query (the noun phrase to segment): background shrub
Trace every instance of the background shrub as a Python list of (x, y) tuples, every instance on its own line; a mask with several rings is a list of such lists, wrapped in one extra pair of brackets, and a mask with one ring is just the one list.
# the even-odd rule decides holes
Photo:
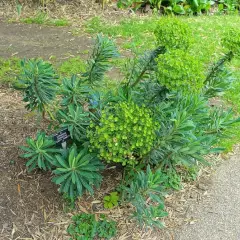
[(161, 18), (158, 23), (154, 33), (156, 37), (158, 46), (164, 46), (168, 49), (188, 49), (193, 39), (192, 40), (192, 35), (190, 29), (186, 23), (175, 17), (167, 18)]

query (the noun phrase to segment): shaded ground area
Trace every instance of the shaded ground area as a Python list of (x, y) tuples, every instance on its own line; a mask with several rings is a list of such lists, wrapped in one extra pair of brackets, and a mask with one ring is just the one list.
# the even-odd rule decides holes
[(57, 57), (60, 60), (65, 58), (70, 55), (74, 56), (78, 55), (84, 55), (89, 48), (92, 44), (92, 39), (86, 36), (73, 36), (71, 33), (69, 28), (65, 27), (54, 28), (54, 27), (45, 26), (29, 24), (9, 24), (4, 22), (0, 22), (0, 57), (11, 57), (13, 56), (22, 58), (26, 57), (30, 58), (35, 57), (40, 57), (47, 59), (53, 56)]

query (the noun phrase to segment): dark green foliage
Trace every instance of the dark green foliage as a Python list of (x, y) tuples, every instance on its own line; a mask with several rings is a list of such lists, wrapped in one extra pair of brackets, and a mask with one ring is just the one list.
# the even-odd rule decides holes
[(232, 84), (235, 79), (234, 78), (231, 71), (227, 69), (226, 65), (225, 67), (226, 62), (230, 62), (232, 60), (233, 56), (232, 52), (228, 52), (230, 53), (225, 54), (219, 61), (212, 66), (204, 82), (204, 86), (203, 91), (204, 95), (209, 98), (224, 94), (224, 93), (232, 87)]
[(48, 106), (52, 103), (55, 98), (59, 85), (57, 81), (57, 76), (55, 72), (52, 67), (52, 65), (42, 60), (24, 60), (21, 62), (22, 72), (18, 78), (18, 83), (16, 87), (17, 89), (22, 90), (24, 94), (23, 101), (27, 103), (26, 108), (32, 111), (36, 109), (40, 112), (48, 111)]
[(71, 104), (67, 108), (63, 110), (59, 110), (58, 115), (58, 119), (60, 123), (60, 127), (63, 128), (67, 128), (69, 131), (72, 139), (79, 141), (85, 140), (86, 138), (86, 130), (90, 123), (90, 113), (85, 111), (81, 105), (77, 105)]
[(163, 175), (166, 176), (166, 179), (164, 183), (166, 185), (164, 185), (166, 189), (171, 189), (171, 188), (176, 190), (180, 190), (182, 186), (181, 185), (181, 178), (180, 174), (175, 171), (175, 169), (169, 169), (171, 170), (166, 170), (166, 173), (162, 172)]
[(72, 75), (71, 79), (65, 78), (63, 80), (61, 88), (61, 93), (63, 96), (61, 104), (64, 106), (68, 106), (70, 104), (76, 104), (74, 105), (80, 104), (84, 104), (85, 101), (89, 94), (89, 93), (91, 90), (88, 85), (84, 84), (82, 80), (75, 75)]
[(164, 210), (164, 202), (163, 197), (164, 187), (164, 183), (166, 179), (160, 171), (152, 172), (148, 164), (146, 172), (138, 172), (132, 180), (128, 187), (123, 186), (123, 193), (125, 201), (131, 202), (136, 209), (134, 216), (142, 226), (144, 223), (146, 226), (157, 227), (163, 227), (163, 224), (158, 219), (168, 215)]
[(88, 62), (88, 70), (83, 75), (87, 81), (91, 84), (99, 83), (103, 79), (105, 72), (109, 70), (111, 65), (110, 64), (109, 60), (110, 60), (119, 56), (118, 52), (113, 42), (109, 39), (105, 37), (100, 34), (98, 34), (95, 46), (93, 50), (92, 56)]
[(89, 240), (94, 239), (96, 233), (97, 225), (97, 221), (95, 220), (95, 216), (92, 214), (83, 214), (76, 215), (72, 217), (72, 219), (74, 223), (69, 225), (67, 231), (71, 236), (70, 240)]
[(98, 230), (97, 228), (98, 236), (101, 238), (106, 239), (110, 239), (114, 237), (116, 235), (117, 231), (117, 223), (115, 221), (109, 220), (106, 219), (105, 215), (101, 214), (100, 216), (100, 220), (98, 222)]
[[(187, 52), (192, 41), (192, 37), (188, 27), (178, 19), (174, 18), (160, 19), (158, 27), (155, 32), (159, 46), (139, 57), (129, 61), (131, 67), (127, 66), (125, 79), (114, 89), (109, 90), (104, 81), (101, 85), (96, 86), (104, 77), (104, 73), (110, 68), (111, 58), (117, 57), (118, 53), (112, 41), (98, 34), (94, 50), (85, 73), (63, 80), (60, 93), (57, 119), (55, 127), (60, 129), (67, 128), (71, 134), (70, 147), (53, 158), (50, 153), (57, 153), (56, 149), (50, 150), (49, 156), (43, 151), (38, 151), (36, 143), (34, 148), (25, 148), (26, 153), (23, 157), (32, 158), (28, 164), (33, 168), (38, 165), (42, 168), (50, 169), (53, 163), (55, 167), (53, 182), (61, 186), (59, 190), (73, 200), (85, 192), (94, 193), (94, 187), (98, 187), (102, 179), (100, 172), (104, 167), (97, 157), (114, 165), (120, 163), (124, 166), (122, 182), (117, 190), (120, 194), (121, 200), (120, 204), (131, 203), (135, 208), (134, 216), (142, 226), (162, 227), (161, 218), (167, 215), (164, 209), (164, 192), (170, 188), (180, 189), (182, 179), (187, 180), (196, 177), (198, 163), (209, 164), (204, 157), (210, 153), (218, 153), (224, 149), (216, 147), (231, 125), (240, 121), (234, 118), (233, 112), (210, 106), (209, 98), (224, 92), (231, 84), (231, 76), (224, 65), (237, 55), (236, 42), (232, 43), (233, 48), (227, 47), (230, 51), (221, 59), (211, 67), (205, 78), (204, 70), (195, 55), (191, 56), (192, 51)], [(73, 239), (111, 238), (115, 233), (115, 225), (103, 219), (97, 222), (92, 215), (79, 215), (74, 218), (75, 223), (70, 226), (68, 230)], [(41, 63), (33, 82), (40, 83), (41, 89), (49, 100), (37, 102), (34, 107), (44, 112), (47, 104), (52, 104), (57, 90), (51, 90), (58, 87), (54, 73), (51, 66)], [(105, 208), (115, 207), (120, 199), (116, 191), (103, 198)], [(30, 80), (32, 92), (28, 91), (29, 99), (36, 99), (35, 86)], [(32, 76), (29, 65), (25, 65), (24, 74)], [(52, 148), (53, 141), (46, 143), (46, 152)], [(40, 153), (45, 163), (37, 164)], [(45, 81), (53, 78), (56, 84), (52, 85)], [(40, 136), (38, 146), (45, 146)], [(37, 80), (39, 73), (42, 80)], [(29, 139), (29, 147), (33, 143)]]
[(187, 11), (185, 12), (189, 14), (193, 14), (193, 13), (201, 15), (202, 12), (209, 12), (209, 11), (214, 4), (215, 6), (215, 2), (211, 0), (187, 0), (185, 5), (184, 7)]
[(102, 114), (99, 125), (91, 124), (89, 133), (90, 143), (93, 149), (97, 149), (102, 159), (107, 161), (120, 162), (124, 165), (129, 164), (136, 164), (142, 156), (147, 154), (152, 148), (155, 138), (155, 133), (156, 125), (151, 117), (151, 112), (147, 109), (143, 107), (139, 107), (133, 103), (122, 102), (107, 110), (102, 112)]
[(221, 13), (229, 14), (233, 14), (237, 15), (239, 14), (239, 10), (240, 4), (239, 0), (220, 0), (218, 6), (218, 11)]
[(152, 51), (148, 51), (146, 52), (139, 58), (134, 59), (131, 63), (130, 68), (127, 72), (126, 77), (128, 79), (127, 84), (128, 86), (135, 87), (140, 83), (140, 81), (149, 79), (153, 80), (155, 74), (157, 69), (157, 64), (155, 60), (160, 54), (164, 54), (166, 50), (165, 51), (165, 47), (158, 47)]
[(150, 163), (155, 164), (159, 167), (173, 168), (177, 165), (194, 165), (197, 160), (203, 163), (206, 163), (202, 156), (212, 152), (211, 146), (216, 142), (216, 138), (210, 135), (206, 135), (205, 129), (207, 128), (207, 123), (209, 120), (209, 111), (207, 105), (207, 101), (202, 97), (198, 95), (180, 95), (174, 98), (173, 98), (171, 102), (159, 104), (156, 108), (156, 117), (161, 124), (161, 127), (157, 135), (157, 142), (150, 155)]
[(54, 159), (53, 154), (59, 153), (61, 151), (55, 147), (55, 143), (52, 138), (47, 137), (45, 133), (43, 132), (38, 132), (35, 140), (29, 137), (26, 139), (27, 147), (26, 146), (22, 146), (20, 147), (25, 153), (21, 155), (21, 157), (29, 159), (26, 164), (27, 168), (28, 166), (28, 171), (31, 171), (37, 167), (44, 170), (51, 170), (54, 163)]
[[(136, 10), (146, 5), (146, 4), (150, 4), (150, 5), (155, 11), (160, 9), (164, 13), (170, 15), (188, 15), (197, 14), (208, 13), (212, 6), (215, 5), (215, 2), (210, 0), (201, 0), (203, 1), (198, 0), (176, 1), (172, 1), (168, 0), (164, 1), (160, 0), (118, 0), (117, 6), (120, 8), (130, 8), (130, 7), (134, 10)], [(219, 11), (221, 11), (224, 7), (225, 6), (223, 5), (228, 6), (229, 10), (232, 9), (232, 11), (236, 10), (236, 0), (230, 1), (224, 0), (219, 2)], [(232, 2), (231, 4), (229, 3)]]
[(159, 47), (151, 51), (148, 51), (138, 58), (136, 58), (130, 62), (130, 66), (126, 70), (126, 77), (127, 81), (123, 84), (122, 88), (119, 88), (123, 101), (131, 100), (140, 105), (144, 104), (148, 106), (157, 102), (164, 100), (168, 91), (166, 87), (159, 84), (158, 77), (158, 73), (157, 58), (163, 54), (167, 53), (165, 47)]
[(215, 110), (210, 108), (206, 99), (200, 95), (193, 95), (189, 94), (188, 96), (182, 95), (178, 96), (171, 102), (159, 104), (156, 109), (156, 117), (161, 124), (161, 129), (158, 131), (156, 144), (151, 151), (150, 158), (145, 158), (151, 163), (164, 170), (169, 169), (174, 169), (178, 166), (187, 166), (185, 167), (193, 166), (198, 161), (204, 164), (208, 164), (204, 159), (204, 155), (211, 153), (218, 152), (224, 149), (212, 147), (218, 143), (220, 137), (222, 137), (226, 128), (239, 121), (239, 119), (235, 119), (231, 112)]
[(154, 31), (155, 34), (158, 46), (162, 46), (169, 50), (176, 49), (181, 49), (185, 50), (188, 49), (193, 40), (192, 34), (188, 25), (183, 22), (183, 21), (176, 17), (168, 17), (170, 18), (165, 17), (160, 19), (157, 25), (155, 32)]
[(144, 104), (148, 107), (153, 106), (165, 100), (166, 100), (169, 90), (164, 86), (160, 85), (158, 80), (153, 78), (145, 81), (140, 82), (138, 86), (137, 91), (134, 91), (132, 98), (139, 104)]
[(224, 131), (228, 129), (231, 125), (236, 123), (240, 121), (240, 118), (235, 118), (232, 110), (225, 111), (221, 108), (214, 108), (210, 110), (210, 113), (208, 125), (209, 133), (213, 134), (217, 134), (219, 138), (220, 137), (224, 135)]
[(67, 231), (71, 236), (70, 240), (92, 240), (98, 238), (106, 239), (110, 239), (116, 235), (116, 222), (109, 220), (106, 219), (105, 215), (100, 215), (100, 220), (99, 218), (97, 222), (94, 214), (87, 214), (83, 213), (83, 214), (76, 215), (72, 217), (73, 223), (69, 225)]
[(100, 172), (104, 167), (103, 166), (98, 159), (96, 155), (97, 154), (89, 153), (87, 149), (82, 149), (79, 153), (74, 145), (68, 152), (61, 155), (57, 155), (56, 158), (55, 164), (57, 168), (53, 172), (56, 176), (51, 180), (55, 183), (60, 185), (59, 191), (68, 194), (72, 198), (75, 196), (81, 196), (87, 190), (90, 194), (94, 194), (93, 187), (99, 187), (102, 179)]

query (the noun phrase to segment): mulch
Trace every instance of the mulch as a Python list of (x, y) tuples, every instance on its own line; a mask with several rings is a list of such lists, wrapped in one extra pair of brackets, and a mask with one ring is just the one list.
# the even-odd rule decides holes
[[(1, 134), (0, 141), (1, 153), (0, 158), (1, 162), (0, 189), (0, 239), (40, 239), (53, 240), (70, 239), (66, 232), (67, 227), (71, 221), (71, 216), (80, 212), (99, 214), (103, 213), (118, 223), (118, 236), (114, 239), (174, 239), (174, 229), (184, 224), (192, 224), (192, 220), (188, 215), (189, 207), (193, 203), (200, 202), (202, 198), (206, 197), (208, 193), (208, 189), (211, 184), (210, 177), (214, 168), (201, 168), (199, 175), (196, 181), (183, 183), (183, 189), (172, 193), (166, 196), (166, 209), (170, 215), (164, 219), (166, 227), (164, 230), (160, 230), (140, 229), (130, 217), (132, 206), (119, 206), (111, 210), (105, 210), (102, 203), (103, 197), (110, 192), (114, 190), (115, 186), (121, 181), (122, 173), (116, 168), (109, 168), (104, 174), (104, 180), (100, 189), (98, 189), (93, 197), (87, 195), (78, 200), (76, 204), (76, 209), (71, 210), (58, 192), (57, 186), (51, 182), (51, 174), (40, 171), (36, 171), (32, 173), (27, 173), (25, 165), (25, 161), (19, 157), (20, 151), (19, 146), (24, 144), (27, 136), (34, 136), (39, 129), (47, 129), (47, 124), (42, 121), (35, 115), (30, 114), (25, 110), (24, 105), (21, 100), (21, 95), (13, 89), (1, 87), (0, 92), (0, 128)], [(209, 156), (209, 159), (214, 159), (219, 164), (222, 160), (221, 156), (214, 156)]]

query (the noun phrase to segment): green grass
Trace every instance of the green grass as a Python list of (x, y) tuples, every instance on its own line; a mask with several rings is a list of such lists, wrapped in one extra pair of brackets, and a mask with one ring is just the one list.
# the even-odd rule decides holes
[(219, 145), (221, 145), (221, 147), (225, 148), (225, 153), (232, 151), (234, 147), (234, 145), (239, 143), (240, 141), (240, 124), (238, 123), (232, 126), (232, 127), (225, 131), (226, 138), (221, 139)]
[(69, 25), (69, 21), (66, 19), (55, 19), (48, 17), (46, 13), (40, 12), (39, 13), (32, 17), (29, 17), (20, 19), (21, 22), (28, 24), (40, 24), (56, 26), (67, 26)]
[[(97, 33), (102, 32), (102, 33), (118, 39), (123, 49), (131, 49), (137, 48), (141, 52), (146, 50), (155, 46), (155, 42), (154, 31), (157, 25), (159, 18), (155, 16), (151, 17), (135, 17), (125, 20), (120, 21), (118, 24), (112, 25), (105, 20), (98, 17), (94, 17), (85, 24), (85, 28), (88, 33)], [(224, 30), (230, 27), (238, 28), (240, 21), (240, 17), (235, 15), (233, 16), (212, 16), (190, 17), (181, 17), (182, 20), (188, 23), (193, 32), (195, 43), (192, 49), (192, 53), (196, 54), (197, 53), (204, 62), (208, 62), (217, 58), (217, 55), (220, 55), (223, 50), (220, 41), (221, 38), (224, 34)], [(218, 54), (216, 55), (216, 51)]]
[(16, 77), (17, 75), (20, 71), (20, 59), (16, 58), (5, 59), (1, 58), (0, 59), (0, 85), (11, 85), (16, 82)]
[[(240, 60), (236, 59), (233, 63), (233, 69), (234, 76), (236, 80), (233, 83), (232, 88), (224, 95), (224, 99), (228, 102), (227, 103), (231, 104), (234, 111), (239, 117), (240, 113)], [(240, 124), (236, 124), (226, 131), (226, 135), (229, 137), (221, 141), (222, 146), (226, 148), (226, 152), (231, 151), (233, 148), (235, 144), (240, 142)]]
[(94, 17), (85, 24), (85, 28), (88, 33), (97, 33), (101, 32), (105, 34), (115, 38), (119, 38), (121, 43), (121, 47), (124, 49), (135, 49), (137, 48), (143, 51), (150, 48), (154, 46), (155, 42), (153, 32), (156, 26), (157, 20), (155, 17), (151, 18), (152, 17), (144, 18), (133, 18), (126, 20), (122, 20), (119, 24), (113, 25), (105, 21), (98, 17)]
[(75, 58), (71, 58), (61, 63), (62, 64), (58, 67), (58, 71), (60, 75), (65, 76), (70, 76), (74, 74), (78, 74), (84, 72), (86, 69), (86, 64), (84, 60), (83, 60), (79, 57), (73, 57)]
[(232, 88), (225, 94), (224, 99), (228, 101), (228, 102), (232, 104), (234, 111), (240, 113), (240, 77), (240, 60), (236, 59), (233, 63), (233, 65), (232, 70), (234, 74), (235, 80), (233, 83)]

